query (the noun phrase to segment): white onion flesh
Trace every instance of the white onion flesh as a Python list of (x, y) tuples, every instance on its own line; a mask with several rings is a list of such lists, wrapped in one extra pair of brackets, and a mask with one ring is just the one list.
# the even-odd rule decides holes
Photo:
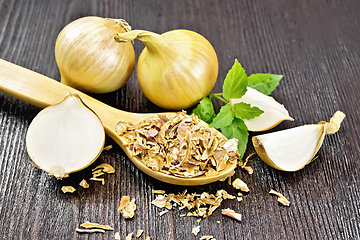
[(314, 157), (321, 147), (324, 139), (325, 135), (333, 134), (337, 132), (340, 128), (341, 123), (344, 119), (346, 115), (342, 111), (337, 111), (330, 120), (329, 122), (322, 121), (317, 124), (311, 124), (284, 130), (276, 132), (259, 135), (252, 138), (253, 145), (259, 157), (270, 166), (277, 169), (285, 171), (296, 171), (301, 169), (313, 160)]
[(67, 177), (69, 173), (78, 171), (90, 165), (99, 155), (103, 149), (105, 137), (105, 132), (102, 124), (97, 115), (82, 102), (78, 94), (68, 94), (63, 101), (58, 104), (50, 106), (44, 109), (34, 118), (29, 127), (27, 132), (26, 139), (27, 150), (34, 164), (45, 171), (50, 175), (59, 178)]
[(263, 131), (273, 128), (281, 122), (285, 120), (289, 120), (293, 121), (293, 118), (290, 117), (288, 112), (282, 104), (278, 103), (275, 99), (260, 92), (253, 88), (247, 87), (247, 91), (241, 98), (235, 99), (229, 99), (230, 104), (233, 104), (241, 102), (251, 104), (252, 107), (256, 106), (257, 107), (264, 111), (259, 117), (254, 118), (250, 120), (244, 120), (245, 123), (249, 130), (254, 132)]
[(255, 141), (255, 145), (261, 146), (262, 152), (258, 147), (257, 152), (260, 157), (266, 155), (267, 159), (262, 158), (266, 162), (271, 161), (270, 165), (275, 165), (277, 169), (288, 171), (295, 171), (300, 169), (312, 160), (322, 144), (325, 134), (323, 124), (315, 124), (313, 125), (307, 125), (261, 135), (255, 136), (253, 142)]

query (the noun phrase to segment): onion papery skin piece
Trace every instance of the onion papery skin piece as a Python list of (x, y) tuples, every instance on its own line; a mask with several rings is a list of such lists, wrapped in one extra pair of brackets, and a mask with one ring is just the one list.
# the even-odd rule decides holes
[(133, 71), (135, 64), (135, 53), (131, 42), (125, 43), (119, 43), (114, 40), (114, 34), (125, 32), (130, 28), (125, 21), (121, 20), (90, 16), (77, 19), (65, 26), (59, 34), (55, 46), (55, 56), (61, 76), (61, 82), (64, 84), (85, 92), (100, 93), (108, 93), (119, 89), (128, 81)]
[(83, 103), (80, 97), (77, 93), (70, 93), (59, 103), (45, 108), (37, 114), (29, 126), (26, 137), (26, 141), (27, 151), (35, 166), (45, 171), (50, 175), (60, 179), (66, 177), (71, 173), (79, 171), (87, 167), (95, 161), (102, 151), (105, 140), (105, 131), (101, 121), (95, 113)]
[(115, 35), (116, 41), (130, 41), (136, 38), (144, 43), (145, 47), (139, 56), (136, 70), (137, 78), (140, 87), (145, 96), (152, 102), (160, 107), (171, 110), (178, 110), (190, 108), (200, 101), (203, 97), (208, 95), (214, 86), (216, 82), (218, 74), (218, 61), (216, 53), (210, 42), (201, 35), (193, 31), (181, 29), (176, 29), (159, 35), (159, 34), (141, 30), (133, 30), (126, 33)]

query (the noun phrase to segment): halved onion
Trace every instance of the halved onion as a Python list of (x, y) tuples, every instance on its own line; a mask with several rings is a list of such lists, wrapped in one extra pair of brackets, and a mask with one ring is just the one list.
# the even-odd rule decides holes
[(27, 151), (35, 166), (45, 171), (50, 175), (60, 179), (66, 177), (71, 173), (76, 172), (85, 168), (95, 161), (102, 151), (105, 139), (105, 131), (99, 117), (88, 107), (83, 102), (77, 93), (70, 93), (59, 103), (48, 107), (39, 112), (29, 126), (26, 137)]

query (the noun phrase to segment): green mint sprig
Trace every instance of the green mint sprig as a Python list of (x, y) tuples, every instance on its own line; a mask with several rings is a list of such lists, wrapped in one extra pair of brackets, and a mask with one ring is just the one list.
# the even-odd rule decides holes
[[(247, 87), (251, 87), (269, 96), (274, 89), (275, 89), (282, 77), (282, 75), (267, 74), (254, 74), (250, 76), (247, 76), (245, 71), (236, 58), (234, 64), (227, 74), (223, 84), (222, 93), (210, 94), (202, 99), (192, 113), (196, 115), (201, 119), (209, 124), (210, 126), (220, 130), (228, 139), (234, 138), (238, 139), (238, 150), (241, 157), (242, 158), (245, 152), (248, 140), (248, 129), (243, 120), (249, 120), (259, 116), (264, 112), (256, 106), (253, 107), (249, 104), (242, 102), (232, 105), (229, 103), (229, 99), (234, 98), (241, 98), (246, 93)], [(214, 107), (212, 102), (212, 98), (217, 99), (224, 103), (217, 114), (215, 112)]]
[(248, 86), (253, 88), (262, 93), (266, 95), (270, 95), (271, 93), (278, 85), (283, 76), (284, 75), (266, 74), (261, 73), (259, 74), (253, 74), (248, 77)]

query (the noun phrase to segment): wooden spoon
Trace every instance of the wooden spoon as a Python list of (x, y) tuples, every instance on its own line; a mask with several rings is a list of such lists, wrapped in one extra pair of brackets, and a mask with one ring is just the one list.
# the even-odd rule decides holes
[(119, 120), (124, 120), (135, 124), (140, 121), (146, 118), (157, 115), (159, 113), (133, 113), (119, 110), (103, 103), (77, 90), (45, 76), (14, 64), (0, 59), (0, 91), (36, 106), (42, 108), (58, 103), (64, 98), (67, 93), (72, 92), (78, 92), (85, 103), (94, 111), (95, 111), (102, 121), (107, 135), (111, 137), (123, 150), (136, 167), (145, 173), (154, 178), (164, 182), (179, 185), (191, 186), (208, 184), (227, 177), (236, 168), (236, 162), (227, 165), (225, 169), (221, 171), (219, 175), (210, 177), (202, 176), (194, 178), (182, 178), (169, 175), (153, 170), (144, 165), (140, 158), (132, 156), (131, 152), (125, 145), (126, 140), (116, 134), (116, 126)]

